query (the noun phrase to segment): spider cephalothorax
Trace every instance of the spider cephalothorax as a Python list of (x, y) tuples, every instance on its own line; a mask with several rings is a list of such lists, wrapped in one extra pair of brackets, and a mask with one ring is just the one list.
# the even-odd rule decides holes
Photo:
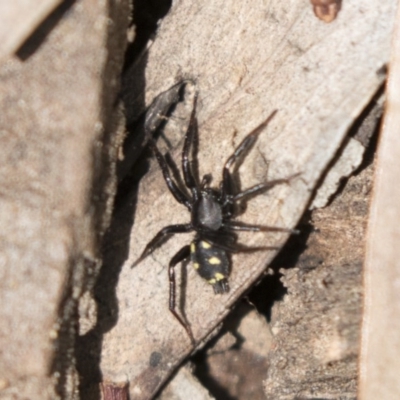
[(239, 192), (235, 193), (231, 168), (244, 152), (250, 149), (256, 140), (259, 133), (265, 128), (276, 112), (275, 111), (262, 123), (247, 135), (224, 164), (221, 183), (218, 188), (210, 188), (211, 175), (204, 175), (200, 184), (193, 171), (190, 158), (193, 154), (193, 142), (198, 136), (196, 113), (197, 95), (195, 95), (193, 109), (186, 134), (182, 154), (182, 163), (183, 181), (187, 189), (181, 188), (173, 178), (165, 158), (158, 149), (154, 141), (149, 142), (156, 157), (168, 188), (177, 201), (187, 207), (190, 213), (190, 222), (186, 224), (176, 224), (167, 226), (160, 230), (146, 246), (140, 257), (135, 261), (132, 267), (139, 263), (150, 254), (170, 235), (177, 233), (196, 232), (194, 239), (190, 245), (184, 245), (171, 259), (169, 265), (170, 298), (169, 309), (184, 328), (193, 342), (193, 336), (189, 326), (175, 310), (175, 272), (174, 267), (180, 262), (190, 257), (193, 265), (198, 274), (212, 285), (215, 293), (219, 294), (229, 292), (228, 278), (230, 270), (230, 253), (253, 251), (263, 249), (275, 249), (275, 247), (266, 247), (250, 248), (237, 243), (237, 231), (287, 231), (294, 232), (288, 229), (266, 226), (251, 225), (235, 221), (235, 204), (239, 201), (266, 191), (276, 185), (289, 182), (295, 175), (283, 179), (279, 179), (261, 183)]

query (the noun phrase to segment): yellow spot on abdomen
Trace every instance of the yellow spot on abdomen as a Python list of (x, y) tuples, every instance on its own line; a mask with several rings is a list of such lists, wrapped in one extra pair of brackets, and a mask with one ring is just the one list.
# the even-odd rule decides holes
[(196, 270), (199, 269), (200, 265), (197, 263), (193, 263), (194, 270), (195, 268)]
[(209, 282), (208, 283), (212, 285), (216, 283), (216, 279), (211, 279), (207, 281)]
[(217, 265), (221, 264), (221, 260), (216, 257), (210, 257), (212, 258), (208, 259), (208, 262), (213, 265)]
[(190, 248), (191, 253), (195, 253), (196, 249), (195, 243), (191, 243)]
[(215, 276), (216, 281), (224, 280), (225, 278), (225, 276), (224, 275), (220, 273), (217, 273), (213, 276)]
[(211, 246), (208, 242), (202, 241), (200, 242), (201, 246), (205, 249), (207, 249), (211, 248)]

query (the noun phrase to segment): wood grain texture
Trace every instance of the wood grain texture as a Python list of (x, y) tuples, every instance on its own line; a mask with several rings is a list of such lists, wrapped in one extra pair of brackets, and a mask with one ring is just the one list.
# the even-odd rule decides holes
[(0, 144), (1, 150), (0, 183), (0, 221), (2, 227), (0, 237), (0, 372), (1, 399), (53, 399), (60, 395), (64, 398), (75, 395), (78, 382), (73, 349), (76, 337), (78, 299), (93, 282), (99, 267), (98, 243), (110, 219), (112, 202), (116, 184), (114, 173), (118, 146), (122, 140), (121, 115), (115, 102), (125, 45), (125, 28), (128, 22), (128, 2), (118, 2), (119, 9), (105, 2), (86, 0), (78, 2), (67, 1), (40, 26), (19, 51), (18, 55), (3, 59), (0, 68)]

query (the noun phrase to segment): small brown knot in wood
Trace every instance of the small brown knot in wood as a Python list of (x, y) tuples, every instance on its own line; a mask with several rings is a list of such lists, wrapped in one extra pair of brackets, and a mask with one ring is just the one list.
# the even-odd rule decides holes
[(311, 1), (315, 15), (324, 22), (329, 23), (333, 21), (336, 17), (341, 7), (341, 0), (311, 0)]

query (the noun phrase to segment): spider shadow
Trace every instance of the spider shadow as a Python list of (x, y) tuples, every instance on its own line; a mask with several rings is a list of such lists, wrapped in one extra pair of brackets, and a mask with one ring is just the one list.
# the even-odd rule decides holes
[(88, 332), (78, 338), (76, 349), (77, 367), (80, 377), (80, 391), (82, 398), (97, 399), (101, 397), (98, 385), (103, 380), (100, 368), (103, 335), (116, 325), (119, 313), (116, 289), (122, 267), (129, 254), (129, 247), (130, 235), (133, 224), (137, 202), (137, 196), (138, 184), (148, 169), (146, 154), (143, 154), (137, 161), (132, 173), (128, 174), (118, 187), (114, 204), (115, 204), (110, 226), (104, 236), (102, 248), (102, 265), (97, 280), (93, 289), (93, 294), (97, 307), (97, 318), (95, 326)]
[[(136, 25), (136, 39), (128, 48), (125, 57), (124, 73), (122, 79), (122, 87), (120, 95), (126, 110), (126, 126), (128, 133), (125, 145), (126, 162), (119, 163), (117, 170), (119, 183), (114, 204), (114, 209), (110, 226), (104, 236), (101, 253), (103, 262), (97, 280), (93, 289), (93, 294), (97, 307), (97, 319), (94, 327), (86, 333), (77, 337), (75, 348), (76, 367), (80, 378), (80, 389), (81, 398), (90, 399), (99, 399), (101, 395), (99, 385), (102, 380), (100, 365), (103, 336), (117, 324), (119, 312), (116, 289), (122, 267), (128, 257), (129, 251), (130, 234), (134, 221), (137, 202), (137, 194), (138, 184), (148, 169), (148, 158), (150, 154), (145, 147), (145, 134), (144, 130), (145, 110), (145, 94), (146, 88), (145, 71), (147, 64), (147, 56), (146, 47), (148, 42), (155, 34), (159, 20), (167, 14), (171, 5), (171, 0), (158, 0), (154, 2), (146, 2), (142, 0), (134, 0), (132, 24)], [(139, 115), (133, 114), (141, 110)]]

